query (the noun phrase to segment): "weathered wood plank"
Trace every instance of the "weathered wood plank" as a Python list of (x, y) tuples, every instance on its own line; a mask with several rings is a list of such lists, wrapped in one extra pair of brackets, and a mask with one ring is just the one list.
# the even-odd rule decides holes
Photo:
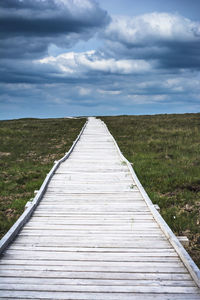
[[(117, 265), (137, 266), (142, 265), (140, 266), (148, 265), (153, 261), (155, 262), (153, 266), (167, 266), (171, 265), (172, 266), (176, 265), (178, 267), (183, 265), (181, 261), (176, 257), (167, 258), (166, 255), (163, 259), (156, 254), (150, 253), (150, 256), (146, 253), (138, 253), (136, 256), (136, 253), (126, 253), (126, 255), (119, 253), (80, 253), (68, 252), (66, 257), (66, 253), (61, 251), (57, 252), (41, 251), (34, 252), (36, 251), (11, 250), (9, 249), (5, 255), (5, 259), (34, 259), (34, 257), (37, 259), (55, 260), (70, 261), (70, 260), (77, 261), (96, 261), (96, 263), (99, 261), (106, 264), (107, 261), (119, 262)], [(176, 262), (176, 264), (173, 263)], [(151, 260), (152, 257), (152, 261)]]
[(52, 266), (50, 268), (44, 265), (44, 267), (40, 266), (29, 265), (29, 270), (25, 270), (21, 269), (13, 271), (15, 269), (9, 270), (3, 270), (1, 273), (1, 277), (9, 277), (16, 278), (14, 277), (28, 278), (32, 277), (37, 278), (64, 278), (73, 279), (77, 278), (86, 279), (92, 279), (125, 280), (156, 280), (157, 282), (161, 282), (164, 280), (191, 280), (191, 276), (187, 273), (179, 272), (165, 272), (161, 273), (149, 272), (123, 272), (107, 271), (107, 269), (101, 271), (95, 270), (86, 271), (88, 270), (80, 271), (80, 270), (71, 270), (68, 266), (68, 270), (62, 271), (64, 270), (56, 270), (56, 267)]
[(191, 287), (175, 286), (177, 287), (169, 286), (146, 286), (142, 285), (142, 286), (137, 285), (133, 286), (125, 285), (126, 286), (114, 285), (116, 286), (108, 285), (70, 285), (63, 285), (59, 284), (55, 285), (56, 284), (50, 285), (51, 284), (46, 285), (20, 284), (0, 284), (0, 290), (5, 290), (20, 291), (42, 291), (51, 292), (49, 291), (58, 292), (56, 291), (63, 292), (84, 292), (89, 293), (87, 292), (100, 293), (144, 293), (142, 294), (149, 293), (153, 293), (158, 294), (162, 293), (165, 294), (180, 293), (184, 294), (188, 293), (190, 294), (194, 293), (198, 293), (198, 287)]
[[(66, 231), (68, 232), (60, 233), (55, 233), (56, 236), (65, 236), (69, 237), (73, 236), (80, 237), (86, 237), (88, 236), (94, 238), (96, 235), (99, 238), (106, 236), (106, 238), (111, 238), (111, 239), (115, 237), (123, 239), (123, 237), (126, 237), (126, 239), (134, 239), (135, 242), (139, 240), (144, 239), (150, 238), (151, 242), (153, 240), (159, 241), (164, 239), (161, 239), (159, 235), (160, 234), (154, 234), (152, 233), (144, 235), (145, 234), (136, 234), (138, 233), (133, 234), (124, 232), (121, 233), (117, 232), (110, 233), (98, 231), (94, 232), (90, 231), (90, 232), (85, 231), (79, 232), (74, 233), (74, 231)], [(26, 231), (25, 228), (23, 232), (25, 232), (28, 236), (28, 234), (33, 235), (39, 236), (44, 236), (49, 234), (49, 231), (43, 232), (45, 233), (39, 234), (38, 234), (37, 230), (36, 232), (32, 230), (33, 231)]]
[[(54, 222), (61, 222), (58, 224), (68, 224), (68, 222), (77, 222), (75, 221), (90, 222), (110, 222), (119, 223), (135, 221), (140, 222), (151, 220), (154, 218), (150, 215), (133, 215), (129, 217), (130, 216), (120, 216), (116, 217), (112, 216), (111, 217), (105, 216), (102, 217), (97, 215), (72, 215), (68, 214), (58, 215), (54, 214), (53, 216), (51, 215), (47, 216), (43, 215), (42, 216), (36, 215), (34, 215), (34, 219), (30, 219), (28, 224), (24, 226), (36, 224), (50, 222), (52, 225)], [(66, 219), (63, 218), (65, 215)]]
[[(29, 245), (25, 244), (21, 244), (16, 242), (10, 246), (9, 249), (18, 249), (20, 250), (27, 249), (27, 251), (31, 250), (40, 251), (47, 251), (51, 252), (51, 251), (72, 252), (85, 252), (89, 253), (93, 252), (94, 253), (98, 252), (107, 253), (134, 253), (136, 257), (136, 258), (142, 256), (151, 256), (149, 257), (157, 256), (161, 257), (166, 256), (166, 257), (171, 256), (179, 257), (178, 256), (174, 249), (170, 248), (170, 249), (163, 248), (165, 249), (152, 249), (154, 250), (147, 248), (125, 248), (121, 247), (119, 248), (115, 247), (109, 248), (110, 247), (105, 248), (101, 247), (84, 247), (86, 248), (80, 247), (76, 247), (74, 248), (70, 246), (65, 246), (61, 247), (57, 246), (47, 246), (47, 245), (43, 247), (33, 244)], [(6, 261), (4, 257), (4, 260), (0, 260), (0, 264), (3, 264), (8, 263), (11, 261)]]
[(30, 284), (45, 285), (43, 284), (50, 285), (48, 284), (55, 285), (103, 285), (110, 286), (108, 285), (116, 286), (114, 285), (121, 286), (135, 286), (133, 285), (142, 286), (157, 286), (161, 287), (164, 286), (168, 286), (177, 287), (175, 286), (184, 287), (195, 287), (194, 281), (190, 280), (139, 280), (135, 279), (135, 280), (126, 279), (124, 280), (120, 279), (116, 280), (112, 279), (98, 279), (66, 278), (39, 278), (31, 277), (27, 278), (15, 277), (0, 277), (0, 280), (1, 284), (27, 284), (32, 285)]
[[(123, 206), (121, 205), (120, 207), (116, 205), (117, 206), (106, 205), (98, 206), (86, 206), (88, 205), (82, 206), (77, 206), (69, 205), (65, 207), (62, 207), (62, 205), (55, 205), (54, 207), (50, 206), (46, 207), (47, 206), (40, 207), (38, 208), (38, 212), (46, 211), (49, 212), (57, 210), (61, 210), (71, 212), (93, 212), (91, 211), (97, 212), (95, 211), (102, 212), (126, 212), (144, 211), (148, 211), (148, 208), (145, 206), (139, 206), (137, 207), (125, 205)], [(156, 225), (158, 226), (155, 222)]]
[(186, 294), (182, 295), (176, 294), (165, 294), (145, 293), (147, 294), (139, 293), (85, 293), (71, 292), (67, 293), (63, 292), (54, 292), (52, 295), (52, 292), (32, 291), (2, 291), (1, 295), (1, 299), (32, 299), (36, 300), (41, 299), (49, 299), (60, 300), (117, 300), (144, 300), (144, 296), (146, 300), (156, 300), (160, 299), (165, 300), (188, 300), (186, 299), (193, 300), (199, 300), (199, 296), (194, 294)]
[[(98, 228), (96, 227), (110, 229), (112, 228), (117, 230), (121, 228), (121, 229), (125, 229), (132, 230), (138, 227), (138, 229), (143, 228), (158, 228), (157, 224), (152, 223), (147, 221), (145, 222), (139, 222), (133, 221), (128, 223), (128, 222), (121, 223), (121, 227), (120, 228), (118, 224), (113, 223), (89, 222), (82, 222), (80, 219), (79, 222), (73, 222), (76, 224), (74, 224), (70, 222), (67, 224), (55, 225), (57, 224), (51, 225), (49, 224), (45, 226), (40, 224), (39, 226), (37, 225), (34, 226), (28, 225), (23, 229), (26, 230), (32, 230), (30, 229), (37, 230), (45, 229), (50, 230), (64, 230), (69, 228), (77, 228), (77, 226), (83, 228), (87, 227), (89, 230), (93, 228), (94, 229)], [(160, 236), (164, 236), (161, 233)]]

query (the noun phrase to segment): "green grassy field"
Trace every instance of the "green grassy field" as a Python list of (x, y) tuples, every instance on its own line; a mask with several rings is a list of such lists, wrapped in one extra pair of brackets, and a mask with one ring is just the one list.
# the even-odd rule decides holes
[[(195, 262), (200, 266), (200, 157), (200, 114), (133, 116), (102, 117), (111, 132), (116, 139), (121, 150), (127, 159), (131, 162), (140, 180), (153, 202), (160, 206), (162, 215), (174, 232), (178, 235), (187, 235), (191, 243), (188, 250)], [(33, 197), (34, 190), (39, 188), (48, 172), (52, 168), (54, 160), (60, 159), (70, 147), (85, 123), (85, 119), (19, 119), (21, 120), (0, 121), (0, 166), (1, 170), (0, 179), (0, 236), (4, 235), (24, 210), (24, 206), (29, 199)]]
[(34, 190), (39, 189), (45, 177), (52, 167), (54, 160), (60, 159), (69, 149), (79, 133), (86, 120), (87, 119), (18, 119), (20, 120), (0, 121), (0, 203), (0, 238), (4, 235), (22, 213), (25, 205), (28, 200), (34, 196)]
[(200, 114), (183, 114), (181, 115), (166, 115), (144, 116), (128, 116), (106, 117), (101, 118), (107, 125), (110, 131), (115, 138), (121, 150), (126, 158), (133, 163), (133, 167), (142, 184), (153, 202), (161, 207), (161, 214), (173, 231), (178, 235), (186, 235), (190, 241), (190, 245), (188, 251), (196, 263), (200, 266)]

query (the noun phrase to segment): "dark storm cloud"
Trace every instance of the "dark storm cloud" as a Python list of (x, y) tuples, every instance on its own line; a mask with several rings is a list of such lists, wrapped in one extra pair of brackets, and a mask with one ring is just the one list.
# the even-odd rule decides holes
[(94, 33), (100, 28), (108, 24), (110, 19), (106, 11), (102, 10), (95, 1), (87, 0), (78, 1), (78, 0), (69, 1), (47, 0), (43, 1), (37, 0), (34, 1), (30, 0), (23, 1), (17, 0), (0, 1), (0, 12), (1, 16), (0, 23), (1, 57), (24, 57), (31, 57), (32, 53), (35, 57), (43, 55), (51, 43), (54, 44), (65, 47), (69, 47), (81, 39), (86, 40), (93, 36)]
[(122, 57), (138, 59), (144, 59), (149, 61), (154, 59), (158, 68), (173, 69), (187, 68), (192, 69), (200, 69), (200, 60), (199, 56), (200, 48), (200, 23), (192, 21), (179, 15), (163, 13), (152, 13), (133, 18), (123, 17), (114, 19), (106, 29), (104, 35), (107, 40), (107, 47), (105, 51), (108, 56)]
[[(61, 3), (58, 3), (53, 0), (39, 1), (35, 0), (34, 2), (31, 0), (22, 1), (20, 2), (16, 0), (7, 0), (8, 4), (10, 1), (10, 6), (8, 6), (6, 10), (0, 4), (1, 12), (0, 26), (1, 30), (1, 35), (6, 36), (13, 36), (20, 35), (24, 36), (28, 35), (39, 36), (51, 36), (57, 34), (72, 32), (79, 33), (92, 28), (93, 27), (98, 27), (104, 25), (109, 19), (107, 13), (94, 4), (89, 7), (85, 6), (82, 7), (83, 10), (76, 11), (76, 13), (69, 7)], [(76, 1), (74, 1), (73, 5), (76, 7)]]

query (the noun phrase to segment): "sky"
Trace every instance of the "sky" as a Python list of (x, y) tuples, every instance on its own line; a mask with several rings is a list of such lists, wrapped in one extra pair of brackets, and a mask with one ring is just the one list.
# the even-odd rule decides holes
[(173, 113), (191, 113), (200, 112), (200, 0), (192, 0), (73, 0), (0, 0), (0, 119), (12, 119), (28, 117), (42, 118), (76, 116), (116, 115), (127, 114), (131, 115)]

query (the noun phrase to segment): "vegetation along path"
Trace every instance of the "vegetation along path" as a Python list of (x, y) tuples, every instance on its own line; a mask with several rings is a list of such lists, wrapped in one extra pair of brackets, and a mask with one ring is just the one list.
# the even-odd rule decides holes
[(154, 203), (159, 205), (161, 214), (174, 233), (178, 236), (187, 236), (190, 242), (186, 249), (200, 269), (200, 167), (200, 142), (200, 113), (196, 114), (167, 114), (148, 116), (119, 116), (105, 117), (101, 118), (106, 124), (109, 130), (116, 140), (123, 154), (133, 165), (134, 170), (143, 186)]
[[(102, 121), (90, 117), (88, 122), (68, 154), (53, 167), (33, 201), (16, 223), (2, 240), (1, 245), (2, 256), (0, 262), (0, 299), (75, 299), (89, 300), (163, 299), (200, 299), (200, 277), (199, 270), (155, 208), (137, 178), (130, 164), (122, 155), (115, 141)], [(16, 239), (7, 246), (16, 234)], [(21, 231), (17, 230), (26, 222)]]

